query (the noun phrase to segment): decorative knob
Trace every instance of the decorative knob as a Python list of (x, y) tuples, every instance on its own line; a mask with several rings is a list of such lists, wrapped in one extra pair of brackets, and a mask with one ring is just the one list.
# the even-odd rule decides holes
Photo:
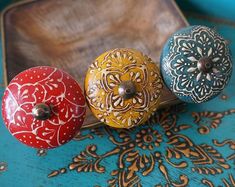
[(51, 107), (48, 105), (44, 103), (39, 103), (41, 104), (37, 104), (33, 107), (32, 112), (33, 115), (35, 119), (40, 120), (46, 120), (50, 118), (51, 114)]
[(35, 67), (22, 72), (15, 77), (6, 88), (2, 101), (2, 115), (6, 126), (12, 135), (18, 139), (18, 140), (27, 145), (36, 148), (54, 148), (66, 143), (74, 137), (80, 128), (84, 120), (85, 114), (85, 98), (81, 89), (77, 82), (68, 74), (61, 70), (52, 67), (42, 66), (40, 67)]
[(129, 99), (134, 97), (136, 93), (136, 88), (134, 82), (130, 81), (123, 81), (125, 82), (121, 82), (119, 86), (118, 91), (119, 95), (123, 97), (125, 99)]
[(197, 67), (200, 72), (207, 73), (212, 73), (213, 63), (212, 59), (211, 59), (208, 57), (203, 57), (199, 59), (197, 65)]
[(108, 51), (99, 56), (90, 66), (86, 75), (85, 82), (85, 88), (86, 98), (89, 106), (94, 115), (102, 122), (110, 126), (118, 128), (130, 128), (145, 123), (154, 111), (155, 112), (159, 104), (161, 91), (163, 87), (158, 67), (156, 65), (149, 57), (133, 49), (126, 49), (122, 48)]
[(231, 76), (232, 70), (232, 65), (231, 54), (226, 40), (224, 39), (214, 30), (204, 26), (191, 26), (182, 29), (173, 34), (166, 43), (162, 51), (160, 63), (162, 77), (168, 88), (182, 101), (194, 103), (201, 103), (210, 100), (219, 94), (226, 86)]

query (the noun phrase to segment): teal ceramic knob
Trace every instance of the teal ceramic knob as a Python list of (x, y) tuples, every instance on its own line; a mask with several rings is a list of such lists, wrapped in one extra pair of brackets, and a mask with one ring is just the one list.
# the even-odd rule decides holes
[(162, 77), (167, 87), (182, 101), (193, 103), (201, 103), (210, 100), (219, 94), (226, 86), (231, 76), (232, 70), (232, 64), (231, 55), (227, 41), (223, 38), (213, 29), (203, 26), (189, 26), (178, 31), (171, 36), (165, 44), (162, 51), (160, 62)]

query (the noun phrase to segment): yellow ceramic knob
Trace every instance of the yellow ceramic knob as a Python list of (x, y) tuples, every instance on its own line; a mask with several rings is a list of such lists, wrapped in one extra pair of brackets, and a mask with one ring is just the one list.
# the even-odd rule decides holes
[(151, 114), (155, 112), (159, 104), (161, 92), (163, 85), (157, 65), (147, 56), (138, 51), (131, 49), (126, 49), (122, 48), (108, 51), (99, 56), (90, 66), (86, 75), (85, 82), (85, 88), (86, 98), (88, 102), (88, 105), (95, 116), (102, 122), (110, 126), (118, 128), (130, 128), (142, 124), (147, 121)]

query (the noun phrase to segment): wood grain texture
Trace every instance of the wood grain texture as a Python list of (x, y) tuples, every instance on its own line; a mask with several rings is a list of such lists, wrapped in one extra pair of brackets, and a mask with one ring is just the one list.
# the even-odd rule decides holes
[[(144, 1), (140, 0), (85, 0), (42, 0), (18, 4), (6, 10), (3, 16), (3, 36), (5, 52), (5, 57), (6, 79), (8, 83), (15, 75), (28, 68), (35, 66), (48, 65), (60, 68), (71, 74), (80, 84), (83, 87), (84, 78), (88, 67), (98, 55), (110, 49), (123, 47), (128, 48), (135, 48), (150, 56), (154, 61), (158, 63), (162, 46), (169, 36), (178, 29), (185, 26), (187, 24), (172, 0), (148, 0)], [(161, 102), (161, 106), (178, 102), (178, 101), (165, 87)], [(99, 123), (89, 110), (83, 127), (89, 127)]]

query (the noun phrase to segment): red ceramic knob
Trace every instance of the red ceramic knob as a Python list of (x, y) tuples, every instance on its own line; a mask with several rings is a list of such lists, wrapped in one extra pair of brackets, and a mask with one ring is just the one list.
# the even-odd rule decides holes
[(15, 77), (10, 83), (6, 89), (2, 101), (2, 115), (6, 126), (12, 135), (18, 139), (18, 140), (27, 145), (36, 148), (54, 148), (66, 143), (72, 139), (80, 128), (84, 120), (85, 114), (85, 99), (82, 90), (76, 81), (68, 74), (58, 69), (45, 66), (35, 67), (22, 72)]

